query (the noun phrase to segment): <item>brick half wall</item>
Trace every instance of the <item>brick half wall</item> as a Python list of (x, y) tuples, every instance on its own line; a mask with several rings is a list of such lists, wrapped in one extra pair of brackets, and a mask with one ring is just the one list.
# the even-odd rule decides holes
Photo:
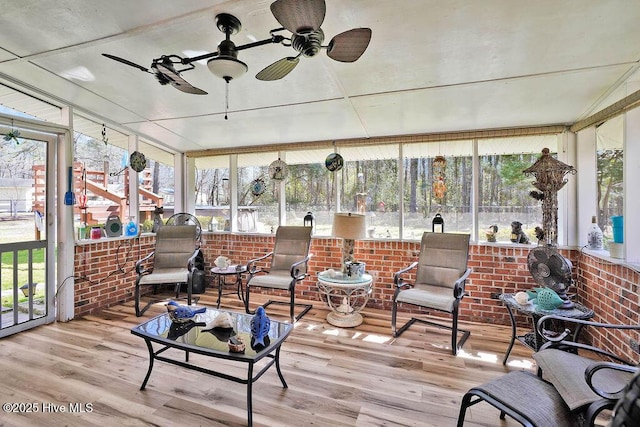
[[(103, 240), (76, 245), (75, 258), (76, 280), (75, 315), (79, 316), (132, 300), (136, 275), (133, 269), (135, 262), (153, 250), (155, 238), (151, 235), (133, 239)], [(528, 271), (527, 256), (533, 245), (471, 245), (469, 265), (474, 270), (466, 284), (467, 294), (460, 305), (460, 320), (506, 325), (510, 324), (507, 311), (496, 297), (501, 293), (514, 293), (538, 286)], [(638, 299), (638, 273), (624, 266), (604, 263), (601, 259), (584, 254), (576, 250), (560, 250), (561, 254), (571, 261), (577, 285), (577, 300), (597, 313), (594, 320), (609, 323), (637, 324), (640, 309)], [(356, 241), (355, 258), (367, 264), (367, 271), (374, 276), (374, 289), (367, 306), (390, 311), (393, 292), (393, 274), (418, 259), (420, 242), (376, 241)], [(274, 235), (249, 235), (221, 233), (203, 233), (203, 248), (207, 274), (218, 255), (224, 255), (234, 263), (244, 264), (250, 259), (259, 257), (271, 251), (274, 243)], [(329, 268), (340, 269), (341, 239), (329, 238), (313, 238), (311, 248), (310, 277), (296, 286), (296, 296), (304, 299), (322, 301), (316, 286), (316, 274)], [(640, 337), (637, 332), (619, 334), (590, 334), (593, 343), (635, 361), (640, 362), (637, 348)], [(531, 327), (530, 319), (517, 315), (518, 326)], [(399, 308), (406, 312), (421, 312), (410, 305)], [(275, 294), (279, 291), (266, 291)]]

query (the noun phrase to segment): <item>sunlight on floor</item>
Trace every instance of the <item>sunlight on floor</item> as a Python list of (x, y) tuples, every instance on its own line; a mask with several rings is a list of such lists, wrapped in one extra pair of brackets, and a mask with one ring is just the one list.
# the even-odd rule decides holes
[(481, 352), (479, 352), (475, 355), (469, 353), (464, 350), (465, 349), (461, 349), (457, 352), (457, 356), (461, 358), (479, 361), (495, 364), (498, 360), (498, 356), (496, 354)]
[[(391, 337), (382, 335), (367, 334), (360, 332), (354, 332), (350, 338), (356, 340), (354, 339), (359, 339), (365, 342), (370, 342), (374, 343), (383, 344), (388, 343), (391, 339)], [(332, 329), (328, 329), (321, 333), (327, 335), (334, 336), (338, 336), (344, 333), (351, 333), (343, 329), (337, 328)]]
[(363, 340), (363, 341), (368, 342), (372, 342), (382, 344), (386, 343), (391, 339), (389, 338), (391, 337), (378, 335), (368, 334)]
[(526, 369), (531, 369), (531, 370), (535, 368), (535, 366), (533, 362), (529, 360), (519, 359), (521, 360), (513, 360), (508, 362), (506, 366), (512, 367)]

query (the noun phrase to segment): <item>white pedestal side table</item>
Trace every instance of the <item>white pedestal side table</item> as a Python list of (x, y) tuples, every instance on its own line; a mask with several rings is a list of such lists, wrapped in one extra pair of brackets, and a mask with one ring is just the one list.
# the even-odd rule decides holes
[(339, 327), (354, 327), (359, 325), (363, 322), (363, 318), (360, 312), (365, 306), (372, 291), (373, 278), (368, 273), (358, 277), (350, 277), (344, 274), (330, 270), (317, 274), (318, 281), (317, 285), (321, 293), (325, 295), (327, 303), (332, 310), (327, 316), (327, 321), (332, 325)]

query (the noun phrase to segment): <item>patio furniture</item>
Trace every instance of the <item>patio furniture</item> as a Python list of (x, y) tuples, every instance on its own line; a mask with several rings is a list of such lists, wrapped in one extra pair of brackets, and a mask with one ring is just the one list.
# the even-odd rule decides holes
[[(251, 335), (251, 315), (207, 308), (204, 313), (196, 314), (194, 318), (181, 322), (172, 321), (168, 313), (161, 314), (133, 328), (131, 333), (144, 339), (149, 353), (149, 368), (139, 390), (144, 390), (148, 382), (156, 360), (242, 384), (246, 384), (248, 426), (252, 425), (253, 418), (252, 403), (252, 394), (253, 384), (274, 365), (283, 388), (288, 388), (280, 368), (280, 348), (293, 329), (293, 325), (272, 320), (269, 329), (264, 348), (256, 349), (250, 347)], [(217, 327), (207, 328), (221, 315), (229, 316), (232, 328)], [(229, 370), (229, 365), (218, 361), (223, 360), (246, 366), (246, 375), (242, 376), (237, 370)], [(245, 344), (244, 351), (234, 352), (230, 346), (234, 339)], [(188, 358), (192, 353), (216, 360), (204, 360), (200, 357)], [(180, 360), (176, 355), (176, 350), (184, 353), (184, 359)]]
[[(393, 298), (392, 313), (392, 332), (394, 337), (398, 337), (415, 322), (419, 322), (438, 327), (452, 330), (451, 345), (452, 354), (456, 355), (458, 348), (461, 348), (470, 334), (469, 330), (458, 330), (458, 311), (459, 303), (465, 295), (465, 282), (473, 269), (467, 267), (470, 235), (466, 234), (424, 232), (422, 239), (419, 260), (394, 274), (394, 284), (396, 288)], [(430, 309), (450, 313), (452, 317), (452, 326), (445, 325), (413, 317), (404, 325), (397, 330), (396, 325), (397, 311), (399, 303), (415, 305), (425, 309)], [(415, 283), (411, 284), (404, 281), (403, 275), (414, 269), (416, 269)], [(462, 332), (462, 337), (457, 341), (458, 332)]]
[[(640, 324), (632, 325), (608, 324), (576, 319), (570, 319), (555, 315), (549, 315), (540, 319), (537, 325), (538, 332), (548, 340), (533, 357), (538, 365), (538, 375), (553, 384), (569, 408), (574, 412), (586, 412), (586, 420), (592, 420), (603, 410), (613, 408), (634, 373), (639, 369), (635, 362), (594, 346), (569, 339), (577, 328), (586, 326), (591, 330), (603, 330), (625, 332), (640, 331)], [(557, 336), (545, 335), (549, 322), (563, 320), (566, 325), (573, 326)], [(606, 361), (594, 362), (594, 357)]]
[[(605, 324), (553, 315), (549, 315), (540, 319), (537, 325), (538, 332), (548, 340), (533, 357), (538, 364), (538, 376), (520, 371), (514, 371), (469, 390), (463, 397), (458, 420), (459, 427), (463, 425), (467, 408), (483, 401), (499, 409), (501, 419), (508, 415), (525, 426), (571, 426), (578, 425), (593, 426), (599, 414), (604, 410), (617, 408), (614, 412), (614, 419), (635, 420), (629, 424), (618, 423), (613, 426), (624, 426), (639, 425), (640, 404), (638, 390), (640, 386), (640, 367), (623, 358), (593, 346), (572, 340), (574, 331), (568, 329), (556, 336), (545, 334), (547, 322), (561, 320), (576, 327), (602, 328), (623, 331), (640, 330), (640, 325), (619, 325)], [(598, 355), (600, 359), (590, 358), (580, 354), (586, 352)]]
[[(287, 291), (290, 295), (290, 302), (270, 300), (262, 306), (266, 309), (270, 304), (288, 304), (290, 308), (290, 318), (292, 323), (301, 318), (313, 307), (309, 304), (295, 304), (295, 285), (306, 278), (308, 274), (309, 251), (311, 242), (311, 227), (297, 226), (279, 226), (276, 232), (274, 250), (266, 255), (249, 261), (246, 266), (249, 276), (247, 280), (244, 303), (246, 312), (252, 314), (249, 308), (250, 294), (251, 289), (260, 287)], [(294, 306), (304, 307), (296, 317), (294, 313)], [(270, 266), (263, 268), (257, 267), (259, 262), (268, 262)]]
[(196, 236), (197, 230), (195, 225), (165, 225), (157, 230), (155, 250), (145, 257), (136, 262), (135, 267), (137, 274), (135, 286), (135, 308), (136, 316), (140, 316), (154, 303), (159, 301), (152, 299), (142, 308), (140, 308), (142, 286), (154, 286), (154, 294), (160, 285), (170, 285), (175, 286), (176, 299), (179, 297), (180, 287), (183, 283), (187, 285), (187, 303), (191, 306), (193, 289), (193, 275), (197, 270), (196, 266), (200, 251), (196, 244)]

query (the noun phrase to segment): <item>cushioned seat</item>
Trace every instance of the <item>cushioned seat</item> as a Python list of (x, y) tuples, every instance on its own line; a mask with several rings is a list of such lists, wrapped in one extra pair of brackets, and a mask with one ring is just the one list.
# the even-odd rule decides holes
[[(393, 297), (391, 324), (393, 337), (398, 337), (414, 323), (418, 322), (437, 327), (451, 330), (451, 351), (454, 356), (459, 348), (463, 346), (470, 333), (466, 330), (458, 329), (458, 311), (459, 303), (465, 295), (465, 283), (472, 270), (467, 267), (470, 235), (466, 234), (425, 232), (422, 237), (419, 260), (394, 274), (394, 281), (395, 291)], [(396, 325), (398, 304), (410, 304), (428, 310), (434, 310), (450, 313), (452, 318), (451, 326), (417, 317), (413, 317), (398, 329)], [(415, 269), (415, 280), (412, 284), (405, 280), (404, 275), (407, 275)], [(463, 334), (458, 342), (458, 332)]]
[[(306, 278), (308, 274), (309, 251), (311, 242), (311, 227), (289, 226), (279, 226), (276, 232), (274, 250), (262, 257), (250, 260), (247, 264), (247, 271), (249, 275), (246, 286), (245, 297), (245, 311), (251, 314), (249, 303), (251, 289), (258, 287), (289, 291), (291, 301), (287, 302), (270, 300), (262, 306), (266, 308), (271, 304), (290, 304), (290, 318), (292, 323), (298, 320), (313, 307), (309, 304), (295, 304), (295, 285)], [(296, 317), (294, 313), (294, 306), (301, 306), (302, 310)], [(265, 269), (258, 267), (259, 263), (266, 263)]]
[(572, 413), (554, 387), (550, 384), (540, 379), (533, 374), (520, 371), (514, 371), (471, 389), (463, 397), (457, 424), (459, 427), (463, 426), (467, 408), (480, 402), (484, 401), (500, 410), (500, 418), (504, 420), (504, 414), (508, 415), (525, 426), (552, 427), (570, 427), (576, 425)]
[[(585, 380), (585, 373), (597, 361), (571, 353), (556, 349), (544, 349), (532, 355), (542, 373), (544, 379), (552, 383), (570, 409), (575, 410), (602, 399), (603, 398), (594, 392)], [(609, 369), (602, 369), (593, 376), (592, 381), (594, 388), (612, 393), (621, 391), (632, 377), (633, 373)]]
[(166, 225), (159, 228), (156, 233), (156, 245), (154, 251), (142, 259), (136, 262), (137, 277), (135, 287), (135, 310), (137, 316), (141, 316), (156, 300), (152, 299), (141, 309), (141, 286), (154, 286), (154, 292), (157, 286), (167, 284), (175, 287), (176, 297), (178, 297), (181, 285), (187, 284), (187, 304), (192, 304), (193, 282), (193, 274), (196, 269), (196, 261), (200, 253), (197, 244), (197, 225)]

